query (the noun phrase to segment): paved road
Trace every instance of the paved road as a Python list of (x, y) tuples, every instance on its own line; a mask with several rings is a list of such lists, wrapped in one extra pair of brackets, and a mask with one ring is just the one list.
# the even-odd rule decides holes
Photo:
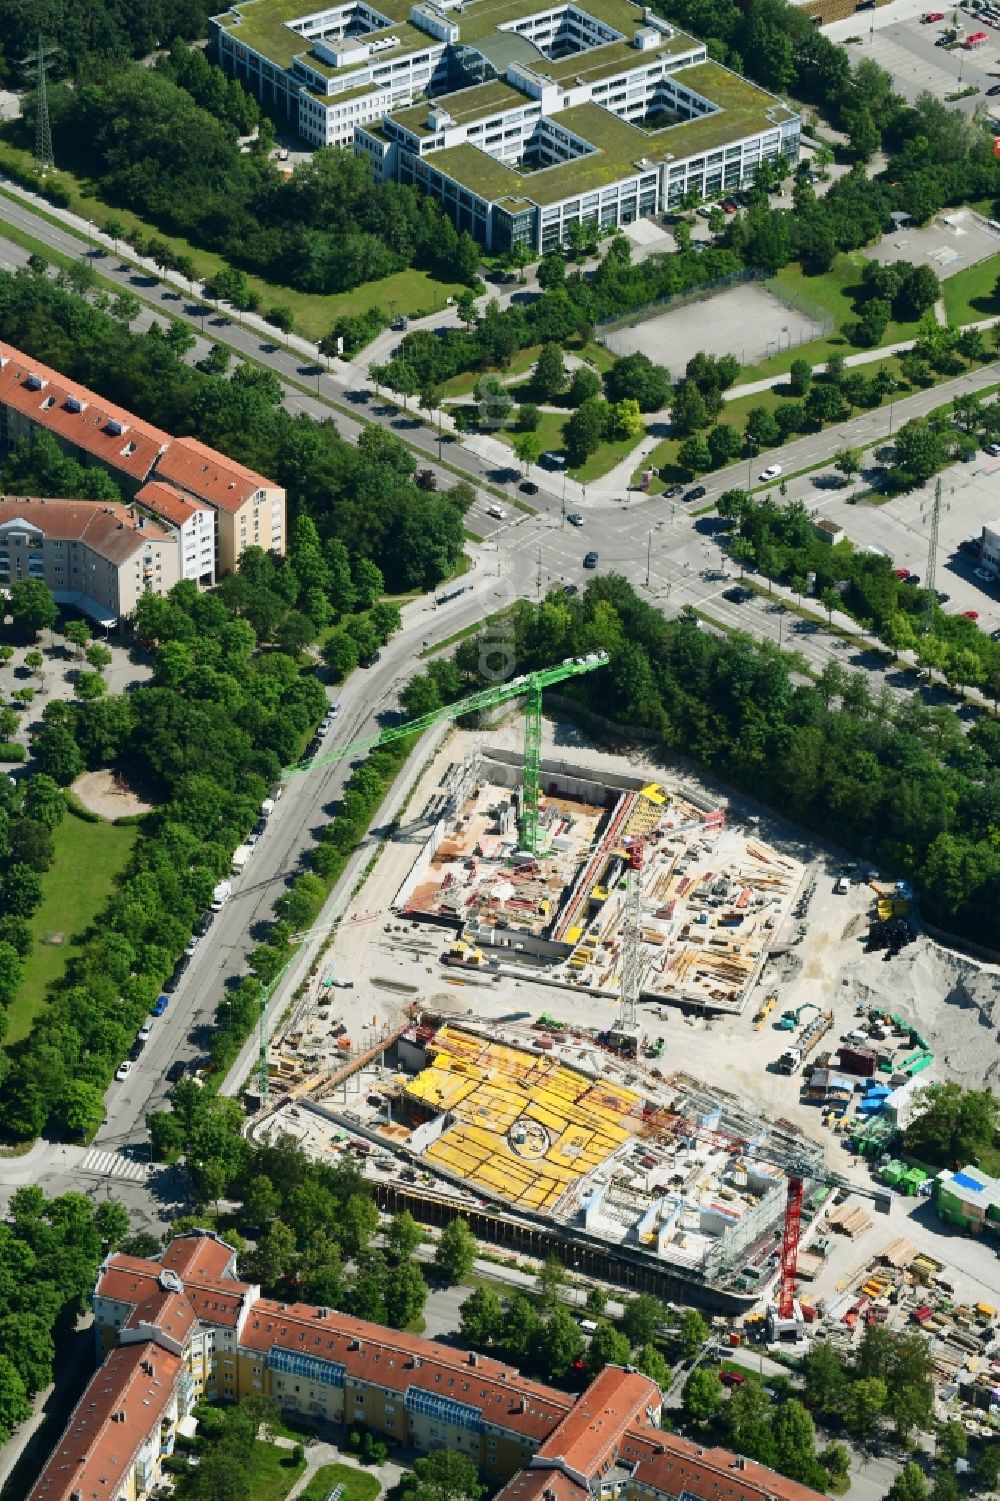
[[(706, 579), (706, 569), (727, 573), (714, 517), (691, 518), (675, 501), (631, 495), (621, 501), (592, 486), (580, 529), (564, 522), (561, 494), (543, 489), (535, 517), (512, 510), (499, 527), (486, 516), (482, 497), (470, 515), (471, 527), (485, 537), (481, 546), (472, 546), (471, 589), (440, 608), (426, 599), (410, 602), (403, 611), (403, 628), (374, 669), (356, 673), (337, 693), (343, 708), (337, 723), (338, 744), (370, 734), (380, 714), (393, 711), (422, 644), (446, 639), (494, 610), (559, 585), (582, 586), (591, 575), (583, 567), (584, 552), (598, 550), (600, 571), (622, 571), (669, 616), (690, 604), (724, 627), (747, 629), (754, 637), (797, 646), (813, 671), (831, 661), (867, 669), (877, 681), (900, 687), (881, 659), (860, 641), (849, 647), (819, 628), (804, 629), (764, 601), (740, 607), (722, 599), (726, 578)], [(166, 1099), (165, 1072), (174, 1059), (191, 1060), (204, 1052), (215, 1009), (228, 983), (240, 976), (278, 895), (295, 872), (342, 789), (350, 768), (344, 763), (292, 778), (234, 895), (195, 954), (175, 996), (128, 1080), (109, 1090), (106, 1121), (88, 1154), (84, 1149), (38, 1146), (29, 1157), (0, 1162), (0, 1200), (29, 1173), (54, 1193), (88, 1180), (121, 1198), (144, 1221), (159, 1222), (178, 1186), (158, 1170), (148, 1182), (133, 1170), (148, 1154), (145, 1117)], [(347, 391), (343, 378), (315, 372), (315, 366), (283, 349), (261, 350), (261, 336), (229, 321), (209, 321), (204, 334), (268, 364), (284, 382), (287, 408), (334, 421), (345, 438), (356, 438), (361, 423), (330, 409)], [(876, 436), (885, 415), (868, 414), (823, 434), (799, 440), (772, 456), (789, 471)], [(199, 304), (175, 301), (173, 289), (106, 256), (97, 263), (102, 274), (157, 308), (201, 325)], [(88, 247), (65, 230), (4, 199), (3, 215), (48, 245), (70, 255), (86, 256)], [(946, 387), (896, 403), (897, 420), (946, 399)], [(490, 464), (452, 442), (447, 457), (475, 479)], [(742, 464), (708, 482), (709, 497), (747, 478)], [(369, 402), (364, 417), (398, 427), (401, 419), (390, 410)], [(405, 437), (429, 452), (436, 440), (423, 426), (410, 426)], [(971, 388), (997, 378), (992, 367), (953, 385)], [(0, 239), (0, 254), (18, 265), (25, 252)], [(304, 394), (296, 385), (311, 374), (323, 394)]]

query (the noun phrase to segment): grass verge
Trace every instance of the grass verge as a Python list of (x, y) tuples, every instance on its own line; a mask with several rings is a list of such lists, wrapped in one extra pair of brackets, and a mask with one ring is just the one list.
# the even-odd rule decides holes
[(333, 1463), (320, 1467), (310, 1479), (305, 1494), (311, 1497), (326, 1498), (334, 1487), (343, 1487), (342, 1501), (375, 1501), (381, 1490), (380, 1482), (375, 1475), (345, 1464)]
[(422, 650), (418, 653), (419, 659), (426, 659), (438, 654), (461, 641), (477, 634), (488, 627), (504, 619), (510, 610), (503, 610), (494, 613), (452, 634), (440, 642)]
[[(30, 921), (34, 942), (33, 952), (25, 963), (25, 979), (9, 1010), (9, 1025), (5, 1041), (8, 1046), (24, 1038), (31, 1029), (49, 987), (62, 977), (77, 941), (107, 903), (117, 874), (124, 868), (139, 831), (137, 826), (86, 822), (69, 811), (54, 833), (55, 854), (52, 866), (43, 878), (43, 901)], [(63, 943), (45, 943), (45, 934), (64, 934)]]
[(941, 294), (949, 323), (966, 324), (1000, 314), (1000, 299), (993, 294), (1000, 272), (1000, 253), (959, 272), (943, 281)]

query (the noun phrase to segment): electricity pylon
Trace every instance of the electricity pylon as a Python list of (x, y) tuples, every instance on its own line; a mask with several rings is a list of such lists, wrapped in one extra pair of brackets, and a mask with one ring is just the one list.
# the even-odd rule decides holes
[(20, 65), (27, 68), (34, 67), (36, 80), (36, 121), (34, 158), (36, 166), (43, 171), (54, 167), (54, 158), (47, 95), (46, 64), (59, 49), (53, 45), (43, 45), (40, 27), (37, 34), (37, 45), (35, 50), (19, 60)]

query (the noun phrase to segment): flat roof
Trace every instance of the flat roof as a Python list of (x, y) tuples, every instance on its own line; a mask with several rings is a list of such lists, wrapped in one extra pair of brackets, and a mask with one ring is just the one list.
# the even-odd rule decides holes
[(592, 102), (565, 109), (550, 117), (598, 149), (574, 159), (535, 171), (523, 171), (503, 165), (472, 144), (465, 144), (429, 153), (423, 160), (480, 196), (495, 201), (504, 198), (547, 205), (577, 193), (588, 192), (642, 171), (635, 164), (646, 157), (651, 167), (673, 157), (680, 161), (702, 150), (708, 150), (794, 118), (796, 114), (772, 96), (714, 62), (708, 61), (680, 69), (670, 77), (720, 107), (712, 114), (650, 131), (624, 120), (601, 105)]
[(429, 112), (433, 109), (445, 110), (454, 123), (461, 124), (480, 118), (487, 118), (492, 114), (523, 107), (529, 101), (521, 91), (499, 79), (450, 93), (424, 99), (410, 106), (392, 111), (391, 119), (419, 137), (427, 137), (435, 133), (427, 124)]

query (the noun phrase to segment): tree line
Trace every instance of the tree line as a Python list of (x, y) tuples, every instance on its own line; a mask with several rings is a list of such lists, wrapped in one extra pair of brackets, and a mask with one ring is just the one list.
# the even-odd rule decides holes
[[(241, 363), (212, 373), (190, 367), (184, 360), (191, 334), (180, 323), (133, 334), (127, 325), (139, 310), (137, 300), (128, 294), (109, 299), (99, 293), (91, 303), (57, 286), (37, 272), (0, 273), (0, 321), (8, 341), (167, 431), (192, 435), (287, 487), (290, 521), (304, 514), (312, 518), (324, 546), (338, 541), (347, 552), (354, 577), (365, 560), (374, 563), (389, 591), (427, 590), (454, 571), (463, 546), (462, 517), (474, 494), (464, 482), (440, 493), (422, 489), (415, 483), (416, 463), (410, 451), (392, 433), (367, 425), (356, 446), (340, 438), (333, 423), (289, 414), (282, 406), (282, 386), (273, 373)], [(26, 484), (32, 477), (30, 460), (15, 471)], [(102, 479), (100, 498), (116, 498)], [(341, 563), (329, 564), (343, 583)], [(65, 475), (55, 476), (65, 494)], [(362, 577), (362, 594), (372, 593)]]
[[(410, 186), (376, 183), (368, 159), (349, 148), (321, 147), (289, 175), (281, 173), (272, 153), (274, 131), (250, 95), (201, 54), (177, 46), (153, 69), (128, 62), (82, 84), (59, 85), (51, 90), (49, 105), (57, 162), (95, 182), (107, 203), (139, 214), (167, 232), (220, 255), (231, 265), (281, 285), (320, 295), (341, 292), (415, 265), (449, 281), (470, 282), (476, 275), (480, 252), (467, 232), (459, 233), (438, 202)], [(241, 149), (238, 137), (257, 131), (249, 149)]]
[[(966, 731), (956, 711), (943, 705), (930, 710), (914, 694), (900, 699), (887, 688), (873, 698), (866, 673), (831, 663), (815, 678), (800, 657), (737, 632), (723, 638), (701, 629), (693, 611), (669, 622), (620, 576), (594, 579), (580, 596), (551, 595), (539, 604), (520, 602), (508, 615), (514, 655), (521, 673), (602, 647), (611, 656), (608, 669), (572, 684), (572, 694), (603, 717), (654, 731), (664, 753), (683, 756), (815, 832), (916, 884), (928, 919), (974, 941), (991, 929), (1000, 891), (1000, 857), (989, 831), (1000, 822), (1000, 724), (984, 716)], [(408, 709), (419, 702), (424, 713), (478, 685), (478, 663), (486, 642), (473, 637), (459, 644), (447, 671), (433, 663), (407, 692)]]
[(49, 1199), (35, 1186), (24, 1186), (13, 1193), (6, 1218), (0, 1222), (0, 1442), (6, 1442), (14, 1428), (31, 1416), (32, 1398), (52, 1382), (57, 1337), (70, 1333), (77, 1316), (87, 1310), (97, 1270), (105, 1252), (119, 1247), (128, 1231), (130, 1218), (122, 1205), (112, 1200), (96, 1204), (84, 1194), (73, 1192)]

